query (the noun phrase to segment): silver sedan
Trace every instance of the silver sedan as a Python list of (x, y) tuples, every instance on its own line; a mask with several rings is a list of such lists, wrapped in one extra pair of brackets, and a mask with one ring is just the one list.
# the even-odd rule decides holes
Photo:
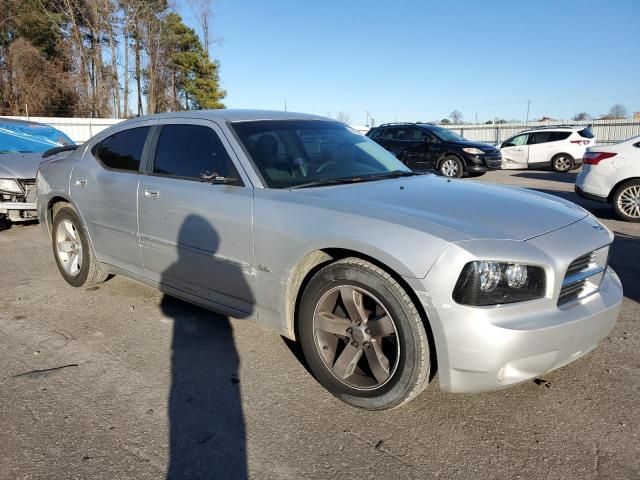
[(592, 350), (613, 329), (622, 301), (622, 284), (607, 262), (613, 234), (582, 208), (559, 198), (535, 192), (414, 173), (377, 144), (343, 124), (323, 117), (279, 112), (221, 110), (164, 114), (126, 121), (103, 132), (66, 157), (43, 163), (37, 176), (38, 215), (52, 238), (53, 252), (63, 278), (76, 288), (104, 281), (109, 274), (122, 274), (156, 287), (167, 293), (236, 318), (253, 320), (289, 338), (300, 341), (309, 366), (319, 382), (340, 399), (354, 406), (375, 410), (396, 408), (421, 393), (438, 370), (441, 388), (455, 392), (476, 392), (503, 388), (570, 363)]

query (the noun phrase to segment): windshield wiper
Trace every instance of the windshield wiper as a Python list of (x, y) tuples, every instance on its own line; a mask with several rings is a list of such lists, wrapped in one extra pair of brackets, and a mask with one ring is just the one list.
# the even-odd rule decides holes
[(373, 174), (364, 178), (364, 180), (373, 180), (391, 178), (407, 177), (409, 176), (424, 175), (424, 173), (411, 171), (397, 170), (392, 170), (394, 171), (385, 172), (377, 174)]
[(423, 173), (400, 170), (391, 171), (363, 176), (357, 176), (344, 178), (328, 179), (323, 179), (312, 181), (289, 187), (290, 189), (294, 189), (319, 186), (323, 186), (341, 184), (355, 183), (380, 180), (383, 179), (395, 178), (419, 175), (423, 175)]
[(361, 181), (365, 178), (361, 177), (350, 177), (346, 178), (326, 179), (317, 180), (295, 185), (288, 188), (290, 189), (294, 189), (310, 187), (319, 186), (335, 185), (340, 184), (356, 183)]

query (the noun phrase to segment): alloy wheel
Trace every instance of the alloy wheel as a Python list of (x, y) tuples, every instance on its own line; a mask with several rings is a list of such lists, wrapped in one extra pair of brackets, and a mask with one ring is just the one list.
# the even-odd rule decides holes
[(395, 322), (383, 304), (372, 294), (366, 290), (355, 286), (345, 285), (332, 288), (322, 296), (315, 309), (313, 323), (313, 332), (315, 344), (322, 360), (329, 371), (342, 383), (352, 388), (360, 390), (370, 390), (381, 387), (391, 379), (397, 368), (400, 357), (400, 348)]
[(571, 166), (571, 159), (565, 156), (560, 156), (555, 159), (555, 168), (557, 171), (564, 172), (570, 170)]
[(459, 168), (458, 162), (452, 159), (448, 159), (443, 162), (441, 167), (441, 171), (444, 176), (450, 177), (454, 177), (458, 174)]
[(623, 190), (618, 197), (617, 203), (620, 210), (628, 216), (635, 219), (640, 217), (640, 185), (630, 185)]
[(79, 233), (75, 225), (69, 220), (65, 219), (58, 224), (56, 231), (56, 252), (60, 264), (68, 275), (75, 276), (80, 272), (82, 265), (82, 244)]

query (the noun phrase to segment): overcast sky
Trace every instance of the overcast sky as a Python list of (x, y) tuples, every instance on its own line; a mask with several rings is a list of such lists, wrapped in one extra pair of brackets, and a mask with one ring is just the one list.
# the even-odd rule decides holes
[[(466, 121), (484, 121), (495, 117), (524, 120), (530, 99), (530, 119), (545, 115), (564, 120), (583, 110), (594, 116), (606, 113), (613, 103), (623, 103), (629, 112), (640, 111), (640, 0), (488, 1), (362, 0), (215, 0), (213, 29), (220, 42), (211, 46), (211, 54), (221, 62), (221, 81), (227, 91), (226, 106), (233, 108), (283, 109), (286, 99), (288, 110), (321, 114), (347, 112), (354, 124), (365, 124), (365, 111), (369, 110), (378, 123), (386, 121), (429, 121), (447, 117), (454, 108), (462, 112)], [(190, 25), (197, 25), (187, 0), (177, 0), (178, 8)]]

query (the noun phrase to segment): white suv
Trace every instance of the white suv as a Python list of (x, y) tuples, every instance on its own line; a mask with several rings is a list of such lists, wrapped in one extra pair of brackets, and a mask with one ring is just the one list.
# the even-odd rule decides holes
[(556, 126), (552, 127), (540, 127), (524, 131), (506, 140), (497, 146), (502, 152), (502, 169), (524, 169), (528, 168), (541, 169), (551, 168), (558, 172), (567, 172), (581, 164), (587, 148), (595, 144), (595, 138), (590, 128), (583, 126)]
[(614, 145), (591, 148), (586, 152), (584, 159), (584, 166), (576, 181), (575, 190), (578, 195), (591, 200), (612, 203), (616, 215), (623, 220), (634, 222), (640, 222), (640, 135)]

